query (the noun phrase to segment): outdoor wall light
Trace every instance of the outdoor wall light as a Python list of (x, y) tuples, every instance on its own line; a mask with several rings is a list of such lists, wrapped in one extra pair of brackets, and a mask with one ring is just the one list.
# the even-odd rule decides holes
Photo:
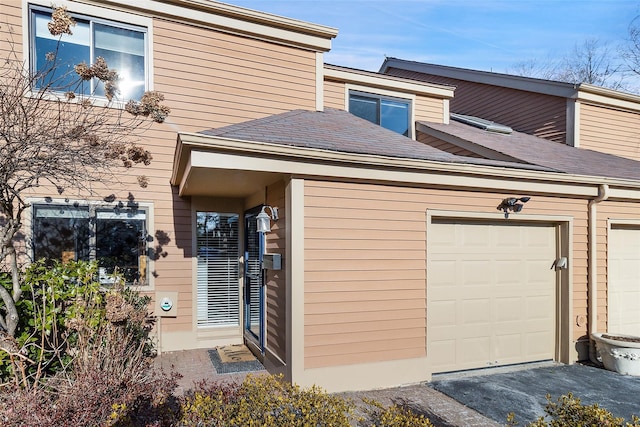
[[(278, 208), (266, 205), (262, 207), (262, 208), (260, 213), (256, 216), (257, 227), (257, 231), (261, 233), (271, 232), (271, 220), (273, 219), (274, 221), (278, 220)], [(271, 211), (271, 215), (267, 214), (265, 210), (267, 207)]]
[(524, 205), (522, 204), (529, 201), (530, 197), (525, 196), (519, 198), (511, 197), (503, 199), (499, 205), (498, 204), (497, 210), (503, 210), (505, 219), (508, 219), (509, 215), (509, 211), (517, 213), (521, 211)]

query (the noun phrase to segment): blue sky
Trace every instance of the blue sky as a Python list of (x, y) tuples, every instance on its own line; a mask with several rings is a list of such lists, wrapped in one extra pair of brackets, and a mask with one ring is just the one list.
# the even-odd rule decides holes
[(630, 21), (640, 13), (640, 1), (625, 0), (357, 0), (222, 0), (227, 3), (337, 28), (339, 33), (333, 44), (332, 51), (325, 56), (325, 62), (344, 66), (377, 71), (386, 56), (451, 66), (498, 72), (505, 72), (519, 62), (535, 59), (542, 61), (562, 56), (589, 38), (594, 38), (613, 47), (625, 40)]

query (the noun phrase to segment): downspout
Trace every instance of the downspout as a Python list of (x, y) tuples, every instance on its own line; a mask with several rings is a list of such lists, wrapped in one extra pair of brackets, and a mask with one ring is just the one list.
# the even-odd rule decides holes
[(588, 228), (589, 232), (588, 243), (588, 301), (589, 311), (588, 315), (589, 351), (589, 358), (591, 362), (598, 364), (597, 356), (594, 343), (591, 338), (591, 334), (596, 333), (598, 328), (597, 325), (597, 293), (598, 289), (597, 272), (597, 222), (596, 205), (601, 202), (607, 200), (609, 196), (609, 186), (606, 184), (600, 184), (597, 197), (589, 201), (588, 208)]

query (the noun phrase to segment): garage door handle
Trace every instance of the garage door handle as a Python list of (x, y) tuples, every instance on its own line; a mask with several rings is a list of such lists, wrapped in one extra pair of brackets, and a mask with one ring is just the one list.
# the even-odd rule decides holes
[(566, 269), (567, 267), (567, 258), (565, 257), (561, 257), (557, 259), (552, 263), (551, 269), (555, 269), (554, 268), (557, 270)]

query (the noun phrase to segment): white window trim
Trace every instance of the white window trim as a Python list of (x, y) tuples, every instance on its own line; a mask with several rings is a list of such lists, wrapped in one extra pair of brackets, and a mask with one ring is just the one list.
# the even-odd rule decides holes
[(375, 97), (391, 98), (394, 99), (409, 101), (409, 133), (408, 137), (415, 140), (415, 110), (416, 98), (415, 94), (410, 94), (403, 92), (394, 91), (366, 86), (351, 84), (346, 82), (345, 87), (344, 110), (349, 112), (349, 99), (351, 93), (365, 95), (370, 94)]
[[(106, 8), (64, 0), (56, 0), (54, 6), (60, 7), (66, 7), (68, 12), (72, 14), (84, 15), (89, 18), (95, 18), (111, 22), (146, 28), (145, 60), (147, 72), (147, 91), (154, 91), (153, 48), (153, 19), (148, 17)], [(38, 6), (52, 10), (52, 2), (45, 0), (22, 0), (22, 32), (23, 58), (27, 70), (31, 70), (30, 55), (30, 48), (31, 30), (29, 24), (30, 6)], [(123, 108), (126, 102), (112, 102), (111, 106)]]
[[(116, 201), (109, 203), (99, 200), (75, 199), (54, 198), (40, 197), (33, 197), (26, 200), (29, 206), (23, 213), (22, 223), (26, 238), (25, 245), (28, 261), (31, 262), (31, 257), (33, 253), (33, 224), (32, 222), (34, 205), (66, 205), (70, 206), (77, 205), (81, 207), (88, 207), (90, 212), (105, 209), (113, 209)], [(152, 236), (154, 240), (151, 242), (147, 242), (147, 284), (136, 286), (142, 291), (151, 291), (155, 289), (155, 278), (153, 273), (155, 270), (155, 261), (152, 257), (148, 256), (149, 250), (154, 248), (155, 238), (155, 223), (154, 206), (152, 202), (142, 202), (136, 201), (137, 205), (146, 212), (146, 221), (147, 235)]]

